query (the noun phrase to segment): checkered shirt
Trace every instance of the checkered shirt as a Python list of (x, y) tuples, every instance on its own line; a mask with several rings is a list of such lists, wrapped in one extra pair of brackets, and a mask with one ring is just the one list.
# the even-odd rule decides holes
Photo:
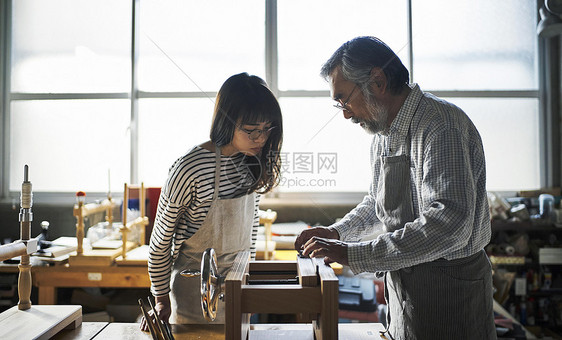
[[(422, 92), (417, 84), (411, 84), (411, 91), (393, 122), (387, 135), (376, 134), (373, 139), (370, 153), (372, 172), (372, 182), (368, 193), (360, 204), (332, 226), (338, 231), (341, 240), (349, 241), (348, 257), (350, 267), (353, 273), (391, 271), (442, 258), (449, 260), (470, 256), (488, 244), (491, 236), (490, 218), (486, 192), (486, 176), (484, 151), (479, 133), (467, 115), (459, 108), (428, 93)], [(377, 216), (376, 211), (377, 190), (382, 156), (391, 156), (405, 153), (406, 138), (410, 132), (411, 141), (410, 148), (411, 163), (410, 180), (415, 219), (396, 231), (387, 231)], [(375, 240), (361, 241), (365, 235), (382, 232)]]

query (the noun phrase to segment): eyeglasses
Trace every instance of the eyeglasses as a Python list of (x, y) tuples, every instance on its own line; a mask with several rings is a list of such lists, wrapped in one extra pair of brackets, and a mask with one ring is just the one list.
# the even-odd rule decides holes
[(262, 136), (262, 134), (267, 138), (268, 138), (272, 131), (276, 128), (275, 126), (264, 129), (251, 129), (251, 130), (243, 128), (244, 127), (239, 126), (238, 128), (242, 131), (248, 134), (248, 138), (253, 141), (257, 140), (258, 139)]
[(333, 106), (340, 110), (344, 110), (349, 111), (349, 110), (347, 107), (348, 104), (351, 99), (354, 92), (358, 86), (358, 84), (355, 84), (355, 85), (350, 93), (344, 102), (341, 101), (341, 99), (337, 99), (338, 101), (339, 102), (333, 105)]

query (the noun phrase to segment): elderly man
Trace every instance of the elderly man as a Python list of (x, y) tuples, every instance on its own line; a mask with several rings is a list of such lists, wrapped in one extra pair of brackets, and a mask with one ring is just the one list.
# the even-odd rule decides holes
[[(386, 301), (388, 305), (386, 337), (392, 339), (496, 339), (493, 315), (491, 265), (483, 249), (492, 236), (487, 201), (484, 151), (479, 133), (467, 115), (459, 107), (421, 91), (417, 84), (408, 84), (409, 73), (398, 57), (385, 43), (374, 37), (358, 37), (342, 45), (323, 66), (321, 73), (329, 82), (332, 96), (345, 117), (374, 135), (371, 148), (372, 180), (369, 190), (363, 201), (340, 221), (328, 227), (317, 227), (302, 231), (295, 243), (295, 248), (310, 256), (324, 256), (326, 262), (335, 261), (348, 266), (355, 273), (365, 272), (384, 273)], [(362, 237), (382, 229), (382, 233), (373, 241), (361, 241)]]

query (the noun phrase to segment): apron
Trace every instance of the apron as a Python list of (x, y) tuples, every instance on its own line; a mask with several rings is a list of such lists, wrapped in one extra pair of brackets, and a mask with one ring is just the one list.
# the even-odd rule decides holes
[[(483, 250), (471, 256), (450, 261), (442, 259), (384, 273), (385, 291), (385, 298), (388, 307), (387, 316), (387, 327), (383, 334), (389, 339), (497, 339), (493, 315), (493, 292), (491, 272), (491, 264)], [(403, 154), (396, 156), (381, 156), (381, 169), (377, 194), (376, 214), (384, 225), (387, 232), (392, 232), (401, 228), (407, 223), (415, 220), (410, 179), (410, 133), (408, 132)]]
[[(249, 251), (251, 244), (251, 232), (254, 221), (255, 199), (255, 192), (238, 198), (228, 199), (219, 199), (220, 169), (221, 165), (220, 158), (220, 148), (216, 146), (215, 175), (214, 191), (211, 205), (205, 220), (196, 233), (182, 243), (178, 256), (173, 265), (171, 276), (171, 292), (170, 296), (172, 313), (169, 322), (176, 324), (207, 324), (202, 312), (200, 287), (201, 283), (200, 277), (187, 278), (180, 275), (181, 271), (185, 269), (200, 269), (202, 253), (209, 247), (214, 248), (217, 256), (217, 267), (220, 274), (225, 276), (232, 265), (237, 254), (242, 251)], [(224, 302), (218, 301), (217, 315), (214, 323), (225, 324), (224, 307)]]

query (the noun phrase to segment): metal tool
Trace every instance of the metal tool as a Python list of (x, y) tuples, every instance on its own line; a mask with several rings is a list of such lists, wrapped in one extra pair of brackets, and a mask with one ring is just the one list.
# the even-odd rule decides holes
[(143, 299), (139, 299), (138, 302), (140, 306), (141, 311), (146, 321), (151, 334), (153, 340), (159, 340), (159, 338), (155, 329), (155, 327), (152, 321), (152, 319), (149, 315), (146, 309), (142, 300)]
[(155, 317), (155, 321), (158, 327), (158, 330), (164, 340), (174, 340), (174, 338), (170, 328), (169, 329), (169, 325), (161, 320), (157, 312), (156, 312), (150, 296), (147, 299)]
[(164, 322), (163, 325), (164, 325), (164, 329), (167, 334), (169, 340), (175, 340), (175, 339), (172, 332), (170, 325), (168, 323)]

